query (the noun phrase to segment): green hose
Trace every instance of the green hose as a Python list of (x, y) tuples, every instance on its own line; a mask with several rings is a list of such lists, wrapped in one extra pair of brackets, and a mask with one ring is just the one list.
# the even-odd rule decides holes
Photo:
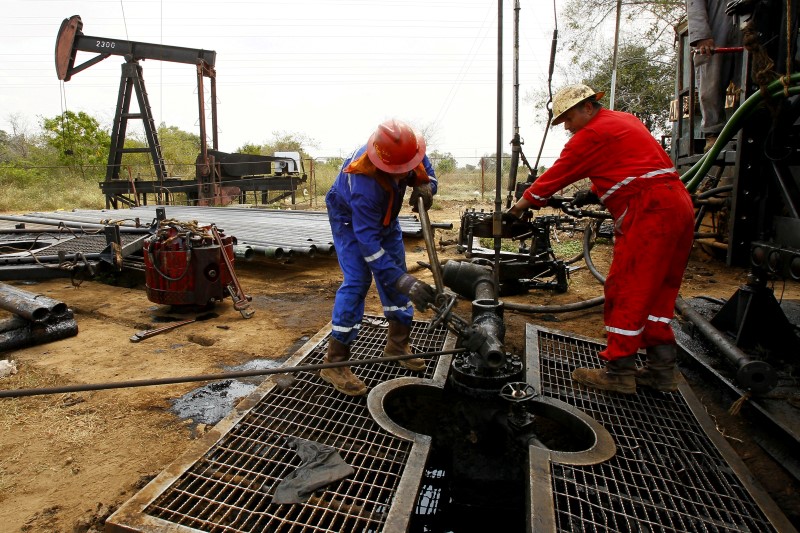
[[(688, 170), (680, 178), (686, 185), (687, 190), (692, 194), (713, 164), (722, 148), (741, 127), (741, 123), (745, 120), (763, 103), (764, 95), (762, 91), (758, 91), (741, 104), (728, 121), (721, 132), (717, 141), (708, 152), (704, 155)], [(784, 97), (784, 87), (783, 80), (779, 79), (770, 83), (766, 89), (772, 98)], [(800, 73), (790, 75), (790, 83), (794, 84), (800, 82)], [(789, 95), (800, 94), (800, 86), (789, 87)]]

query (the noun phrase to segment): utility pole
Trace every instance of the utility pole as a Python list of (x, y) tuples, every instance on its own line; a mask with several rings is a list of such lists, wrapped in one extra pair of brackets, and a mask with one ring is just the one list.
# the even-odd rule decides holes
[(613, 56), (613, 61), (611, 82), (610, 95), (610, 101), (609, 110), (615, 110), (615, 101), (617, 69), (620, 24), (621, 14), (621, 0), (617, 0), (616, 23)]

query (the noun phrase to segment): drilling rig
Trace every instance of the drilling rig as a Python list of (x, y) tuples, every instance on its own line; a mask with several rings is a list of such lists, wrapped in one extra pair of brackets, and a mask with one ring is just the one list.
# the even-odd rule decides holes
[[(797, 118), (800, 111), (797, 100), (798, 76), (791, 73), (797, 48), (797, 14), (782, 12), (779, 6), (764, 4), (731, 2), (730, 24), (740, 26), (743, 35), (750, 34), (746, 47), (733, 47), (714, 51), (734, 55), (736, 68), (732, 79), (721, 82), (729, 87), (726, 100), (727, 123), (716, 144), (705, 155), (701, 150), (700, 115), (686, 21), (677, 27), (678, 56), (679, 60), (676, 76), (676, 98), (671, 107), (671, 117), (673, 121), (672, 156), (696, 202), (696, 241), (722, 257), (728, 265), (750, 267), (749, 279), (711, 321), (719, 330), (734, 332), (736, 345), (753, 347), (759, 344), (772, 351), (797, 352), (800, 348), (794, 329), (767, 285), (775, 281), (800, 281), (800, 182), (797, 177)], [(774, 63), (770, 77), (760, 69), (765, 57)], [(787, 15), (794, 32), (786, 34)]]

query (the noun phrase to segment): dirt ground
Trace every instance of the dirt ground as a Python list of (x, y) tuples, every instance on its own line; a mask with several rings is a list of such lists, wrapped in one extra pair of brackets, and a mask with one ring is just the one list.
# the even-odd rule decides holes
[[(253, 297), (254, 317), (246, 321), (233, 307), (229, 299), (215, 306), (216, 319), (193, 323), (135, 344), (128, 339), (136, 331), (164, 325), (158, 317), (181, 315), (147, 300), (142, 275), (115, 286), (92, 280), (75, 289), (65, 278), (20, 287), (66, 302), (74, 312), (80, 330), (78, 336), (1, 355), (18, 362), (19, 374), (0, 379), (0, 389), (41, 387), (81, 383), (110, 382), (214, 373), (256, 359), (282, 359), (329, 322), (333, 298), (342, 276), (333, 257), (237, 264), (237, 273), (246, 292)], [(171, 401), (203, 384), (188, 383), (0, 400), (0, 530), (12, 532), (99, 531), (112, 512), (185, 451), (203, 434), (207, 427), (171, 413)], [(798, 484), (748, 439), (749, 425), (742, 417), (732, 417), (718, 399), (714, 387), (693, 382), (694, 389), (726, 437), (784, 511), (796, 518), (800, 511)], [(728, 267), (697, 249), (686, 272), (682, 293), (686, 297), (700, 295), (728, 299), (745, 280), (746, 270)], [(525, 323), (544, 322), (548, 327), (603, 338), (602, 308), (564, 314), (544, 316), (506, 312), (506, 347), (510, 352), (523, 353)], [(563, 295), (541, 290), (503, 299), (530, 304), (556, 304), (574, 302), (602, 294), (601, 287), (585, 267), (571, 274), (569, 290)], [(442, 202), (443, 208), (430, 211), (432, 222), (454, 222), (454, 230), (436, 230), (440, 261), (464, 258), (456, 249), (458, 223), (464, 204)], [(427, 260), (423, 240), (407, 240), (408, 264), (413, 273), (431, 282), (433, 277), (416, 263)], [(606, 272), (611, 248), (600, 246), (592, 256), (600, 272)], [(381, 314), (377, 294), (373, 289), (367, 299), (367, 313)], [(800, 286), (795, 283), (785, 287), (783, 298), (800, 299)], [(459, 305), (468, 310), (468, 301)]]

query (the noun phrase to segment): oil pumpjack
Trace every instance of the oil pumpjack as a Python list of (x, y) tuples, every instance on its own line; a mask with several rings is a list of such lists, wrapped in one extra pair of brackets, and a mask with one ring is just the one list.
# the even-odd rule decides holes
[[(154, 195), (158, 204), (175, 203), (174, 194), (185, 194), (188, 203), (199, 205), (224, 205), (235, 200), (243, 201), (247, 192), (260, 193), (262, 203), (290, 197), (294, 203), (296, 190), (306, 179), (300, 158), (219, 152), (215, 62), (216, 51), (84, 35), (81, 16), (75, 15), (62, 21), (56, 40), (55, 62), (58, 79), (67, 82), (76, 74), (114, 55), (124, 57), (105, 179), (101, 186), (106, 199), (106, 208), (125, 207), (147, 202), (147, 194)], [(197, 75), (197, 91), (200, 141), (199, 152), (195, 162), (196, 175), (194, 180), (169, 177), (144, 79), (141, 61), (146, 59), (195, 65)], [(123, 165), (123, 154), (150, 153), (156, 178), (150, 180), (123, 179), (120, 175)], [(133, 119), (142, 121), (148, 147), (125, 147), (128, 124)], [(209, 82), (211, 122), (210, 129), (206, 125), (205, 79)], [(98, 54), (79, 65), (75, 65), (78, 51)], [(131, 102), (135, 95), (139, 111), (131, 112)], [(275, 198), (268, 198), (269, 191), (281, 192)], [(206, 143), (210, 135), (211, 147)]]

